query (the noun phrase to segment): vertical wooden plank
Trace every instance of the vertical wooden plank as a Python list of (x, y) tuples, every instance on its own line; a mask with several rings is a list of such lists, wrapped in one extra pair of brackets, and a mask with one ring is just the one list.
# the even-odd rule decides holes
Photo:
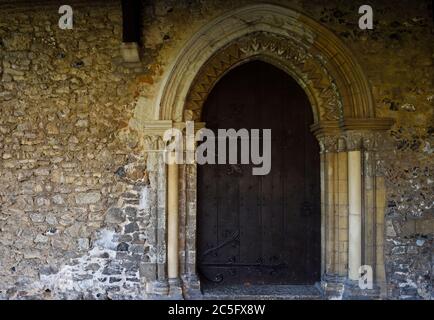
[[(318, 143), (308, 130), (314, 119), (305, 92), (289, 76), (273, 67), (261, 62), (254, 62), (237, 68), (228, 74), (218, 83), (209, 97), (204, 112), (204, 122), (213, 124), (215, 130), (222, 128), (272, 129), (272, 168), (269, 175), (258, 177), (251, 176), (252, 166), (234, 165), (217, 166), (217, 175), (212, 183), (216, 189), (210, 189), (211, 172), (198, 167), (199, 175), (207, 175), (198, 179), (198, 197), (203, 197), (199, 210), (208, 210), (209, 216), (204, 214), (198, 223), (199, 239), (205, 242), (215, 238), (216, 256), (207, 262), (214, 264), (207, 269), (220, 270), (224, 276), (221, 285), (234, 283), (303, 284), (312, 283), (319, 280), (320, 258), (320, 191), (319, 178), (320, 172)], [(238, 231), (239, 241), (225, 243)], [(211, 231), (209, 224), (213, 224), (214, 235)], [(204, 186), (208, 192), (199, 191)], [(206, 249), (201, 245), (200, 250)]]

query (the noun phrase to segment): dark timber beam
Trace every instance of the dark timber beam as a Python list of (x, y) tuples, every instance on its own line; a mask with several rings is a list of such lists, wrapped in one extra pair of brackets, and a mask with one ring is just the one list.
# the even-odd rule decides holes
[(122, 10), (122, 22), (123, 30), (121, 52), (125, 62), (140, 62), (139, 51), (139, 46), (141, 38), (141, 14), (142, 8), (140, 0), (121, 0)]
[(432, 15), (433, 29), (434, 31), (434, 0), (432, 0), (431, 7), (432, 11)]

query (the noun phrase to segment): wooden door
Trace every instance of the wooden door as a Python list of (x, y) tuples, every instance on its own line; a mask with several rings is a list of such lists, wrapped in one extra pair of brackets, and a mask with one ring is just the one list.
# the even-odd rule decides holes
[(217, 129), (272, 129), (271, 173), (264, 176), (252, 176), (252, 165), (198, 165), (198, 217), (197, 264), (202, 283), (225, 285), (250, 284), (313, 284), (320, 279), (320, 175), (319, 146), (309, 128), (313, 121), (312, 111), (306, 94), (291, 77), (279, 69), (267, 63), (256, 61), (237, 67), (222, 78), (213, 89), (204, 105), (203, 120), (208, 128), (217, 133)]

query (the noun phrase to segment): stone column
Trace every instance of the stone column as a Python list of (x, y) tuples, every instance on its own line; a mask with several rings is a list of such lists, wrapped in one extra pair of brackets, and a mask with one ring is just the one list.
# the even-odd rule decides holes
[(343, 139), (339, 139), (339, 144), (336, 175), (336, 190), (337, 194), (336, 196), (337, 200), (336, 211), (336, 219), (338, 223), (336, 227), (337, 247), (337, 267), (336, 271), (339, 276), (343, 278), (348, 276), (348, 218), (349, 214), (348, 207), (348, 154), (346, 151), (346, 145)]
[(362, 160), (360, 148), (360, 136), (349, 136), (348, 141), (349, 150), (348, 155), (348, 187), (349, 221), (349, 242), (348, 255), (349, 277), (350, 280), (359, 280), (359, 271), (362, 261), (361, 257), (362, 239), (362, 170), (361, 166)]
[(186, 299), (202, 299), (202, 294), (200, 288), (200, 280), (197, 274), (196, 265), (196, 238), (197, 192), (197, 165), (195, 159), (196, 142), (195, 137), (197, 131), (205, 127), (205, 123), (195, 122), (193, 130), (187, 124), (186, 139), (187, 153), (191, 151), (193, 155), (190, 157), (186, 156), (187, 161), (185, 167), (185, 192), (181, 193), (182, 198), (180, 202), (185, 206), (185, 221), (184, 234), (185, 244), (183, 254), (183, 259), (184, 267), (181, 274), (183, 289), (183, 294)]
[(168, 167), (168, 273), (169, 279), (177, 278), (178, 276), (178, 209), (178, 164), (169, 164)]
[(336, 251), (337, 247), (336, 243), (335, 230), (336, 223), (335, 218), (335, 179), (337, 152), (337, 140), (336, 136), (323, 136), (319, 138), (321, 147), (321, 181), (322, 186), (321, 195), (322, 202), (321, 206), (322, 210), (321, 234), (322, 242), (322, 273), (328, 277), (336, 275)]
[[(383, 232), (385, 199), (384, 180), (376, 176), (376, 151), (378, 141), (384, 141), (384, 133), (394, 122), (390, 119), (375, 118), (363, 119), (355, 119), (349, 118), (338, 124), (331, 122), (321, 122), (311, 127), (321, 144), (321, 183), (322, 193), (321, 197), (322, 223), (322, 287), (326, 296), (333, 299), (355, 296), (367, 296), (374, 298), (377, 294), (377, 290), (360, 290), (358, 284), (360, 266), (364, 264), (373, 264), (376, 281), (384, 281), (384, 265), (382, 247), (384, 243)], [(341, 141), (340, 137), (345, 137), (345, 141)]]
[(359, 280), (359, 268), (361, 265), (361, 151), (350, 151), (348, 154), (348, 177), (349, 199), (349, 278), (352, 280)]
[(147, 240), (150, 246), (155, 249), (153, 252), (152, 258), (147, 261), (141, 262), (140, 275), (146, 278), (146, 290), (148, 294), (154, 295), (167, 295), (169, 289), (166, 264), (167, 260), (166, 223), (167, 219), (166, 210), (166, 200), (167, 196), (166, 189), (166, 178), (167, 172), (163, 157), (164, 149), (164, 144), (160, 134), (150, 131), (144, 138), (145, 148), (147, 155), (147, 169), (149, 177), (151, 191), (149, 196), (151, 200), (149, 223), (147, 229)]
[[(170, 290), (169, 294), (174, 295), (178, 294), (180, 289), (179, 266), (179, 259), (178, 255), (179, 249), (179, 214), (178, 216), (179, 208), (179, 171), (178, 164), (174, 163), (168, 165), (168, 176), (167, 189), (168, 203), (167, 208), (168, 220), (168, 262), (167, 266)], [(174, 154), (171, 154), (171, 156), (174, 161)]]
[(348, 241), (347, 236), (348, 213), (346, 181), (347, 177), (347, 155), (345, 151), (345, 145), (340, 138), (340, 134), (335, 132), (322, 134), (319, 138), (321, 149), (321, 222), (322, 256), (321, 254), (322, 265), (322, 280), (321, 285), (327, 298), (338, 298), (341, 296), (347, 274), (347, 245)]
[(384, 176), (384, 161), (380, 154), (393, 146), (388, 135), (383, 131), (378, 131), (365, 134), (363, 141), (363, 147), (365, 154), (365, 162), (364, 166), (365, 170), (365, 214), (367, 217), (365, 231), (365, 259), (364, 264), (372, 266), (374, 274), (374, 289), (371, 294), (381, 297), (386, 297), (387, 293), (384, 258), (384, 247), (385, 243), (384, 238), (385, 228), (384, 221), (387, 203), (386, 194), (386, 189)]
[[(156, 201), (155, 206), (152, 207), (150, 220), (154, 223), (149, 225), (148, 232), (148, 240), (152, 242), (155, 253), (155, 261), (150, 260), (149, 265), (153, 263), (156, 265), (156, 281), (151, 282), (153, 279), (146, 284), (148, 293), (160, 296), (169, 294), (173, 295), (173, 283), (178, 277), (174, 280), (170, 279), (173, 275), (173, 265), (169, 268), (169, 260), (177, 262), (177, 258), (173, 259), (173, 251), (169, 252), (169, 246), (168, 241), (172, 242), (170, 246), (173, 249), (172, 238), (168, 237), (169, 222), (172, 228), (173, 215), (169, 218), (169, 213), (177, 212), (176, 207), (173, 211), (173, 206), (169, 209), (169, 197), (173, 197), (173, 191), (169, 196), (169, 181), (178, 181), (168, 177), (169, 173), (173, 177), (173, 169), (166, 165), (165, 156), (165, 142), (162, 137), (167, 130), (173, 128), (174, 124), (171, 120), (160, 120), (158, 121), (148, 121), (144, 123), (143, 133), (147, 141), (146, 151), (148, 159), (147, 163), (151, 188), (155, 192), (152, 195)], [(155, 139), (158, 143), (153, 142)], [(176, 230), (175, 235), (178, 235)]]

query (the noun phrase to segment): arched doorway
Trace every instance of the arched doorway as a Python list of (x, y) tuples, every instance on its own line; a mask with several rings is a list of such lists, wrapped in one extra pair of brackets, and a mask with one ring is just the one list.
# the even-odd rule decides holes
[[(217, 129), (272, 129), (271, 160), (271, 172), (266, 176), (252, 176), (253, 164), (247, 165), (214, 164), (198, 165), (197, 206), (197, 266), (203, 288), (234, 285), (272, 285), (291, 284), (310, 285), (320, 280), (321, 248), (320, 165), (318, 142), (309, 129), (314, 120), (309, 100), (302, 88), (286, 73), (270, 64), (260, 61), (252, 61), (236, 67), (220, 79), (205, 101), (202, 113), (202, 121), (217, 134)], [(237, 148), (240, 155), (241, 142)]]
[[(333, 298), (341, 297), (344, 287), (359, 280), (359, 269), (362, 264), (373, 265), (376, 283), (385, 283), (385, 271), (383, 257), (383, 221), (385, 202), (385, 188), (383, 178), (377, 175), (375, 164), (378, 142), (383, 141), (383, 134), (393, 125), (393, 120), (376, 116), (375, 103), (368, 80), (354, 54), (343, 42), (324, 26), (303, 14), (283, 6), (268, 4), (256, 4), (229, 11), (206, 24), (176, 50), (171, 47), (167, 60), (171, 62), (142, 95), (136, 109), (137, 122), (131, 122), (142, 131), (147, 152), (148, 171), (152, 187), (152, 196), (156, 199), (154, 219), (155, 236), (151, 241), (157, 253), (151, 264), (155, 263), (155, 278), (147, 291), (159, 294), (179, 295), (181, 291), (185, 298), (201, 297), (197, 268), (198, 262), (197, 239), (197, 172), (195, 164), (164, 166), (164, 134), (168, 129), (185, 129), (186, 121), (194, 121), (195, 131), (205, 124), (200, 122), (205, 101), (218, 81), (226, 74), (244, 62), (260, 59), (273, 64), (288, 73), (300, 86), (308, 96), (315, 123), (311, 128), (320, 145), (321, 185), (321, 287), (325, 295)], [(362, 179), (362, 169), (370, 174)]]

